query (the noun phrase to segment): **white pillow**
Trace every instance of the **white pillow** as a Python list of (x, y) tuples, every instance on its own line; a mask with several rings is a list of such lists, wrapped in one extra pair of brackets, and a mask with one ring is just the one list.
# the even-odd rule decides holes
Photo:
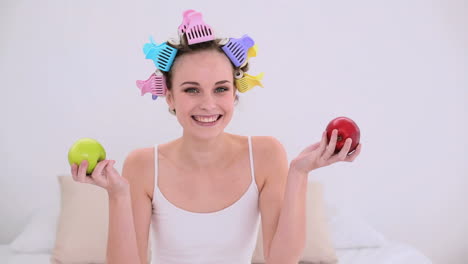
[[(324, 186), (319, 182), (309, 180), (307, 194), (306, 211), (307, 215), (306, 238), (305, 248), (300, 259), (300, 263), (333, 264), (338, 262), (335, 250), (332, 244), (328, 225), (326, 208), (323, 196), (324, 190)], [(257, 243), (252, 260), (253, 263), (266, 263), (263, 254), (263, 245), (262, 228), (260, 224), (260, 230), (259, 228)]]
[(384, 235), (375, 229), (356, 213), (349, 209), (332, 207), (330, 206), (328, 210), (328, 219), (332, 242), (335, 249), (349, 249), (370, 248), (374, 248), (383, 246), (388, 242)]
[(50, 256), (50, 254), (46, 253), (40, 253), (36, 254), (12, 254), (8, 259), (7, 264), (20, 264), (31, 263), (38, 264), (42, 263), (43, 264), (47, 263), (51, 263)]
[(35, 212), (20, 234), (16, 237), (10, 245), (10, 249), (19, 253), (51, 253), (55, 242), (57, 221), (58, 221), (59, 210), (58, 206), (52, 206), (52, 205), (45, 208), (41, 208)]
[[(327, 203), (327, 223), (330, 233), (331, 241), (335, 249), (345, 249), (370, 248), (381, 247), (387, 243), (385, 236), (376, 230), (350, 209), (338, 208), (335, 206)], [(57, 226), (60, 209), (59, 205), (48, 205), (35, 212), (22, 231), (13, 241), (10, 245), (11, 250), (21, 253), (51, 253), (55, 245)]]

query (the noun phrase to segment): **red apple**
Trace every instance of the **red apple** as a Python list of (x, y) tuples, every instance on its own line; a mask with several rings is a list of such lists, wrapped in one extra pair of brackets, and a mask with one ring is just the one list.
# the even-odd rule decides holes
[(333, 129), (338, 129), (338, 136), (336, 146), (334, 154), (338, 154), (343, 147), (346, 139), (351, 137), (352, 141), (350, 150), (348, 154), (352, 153), (358, 145), (360, 140), (360, 129), (354, 121), (349, 118), (345, 117), (339, 117), (332, 120), (328, 125), (326, 129), (327, 133), (327, 142), (330, 142), (331, 137)]

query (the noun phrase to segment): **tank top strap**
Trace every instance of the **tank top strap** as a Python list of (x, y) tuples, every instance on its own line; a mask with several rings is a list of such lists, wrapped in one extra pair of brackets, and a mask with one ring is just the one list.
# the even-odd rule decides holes
[(253, 156), (252, 143), (251, 136), (248, 136), (249, 149), (250, 165), (251, 172), (252, 178), (252, 182), (255, 183), (255, 174), (254, 167)]
[(158, 145), (157, 143), (154, 147), (154, 169), (155, 173), (154, 178), (154, 185), (155, 191), (157, 187), (158, 189), (158, 166), (159, 168), (158, 159)]

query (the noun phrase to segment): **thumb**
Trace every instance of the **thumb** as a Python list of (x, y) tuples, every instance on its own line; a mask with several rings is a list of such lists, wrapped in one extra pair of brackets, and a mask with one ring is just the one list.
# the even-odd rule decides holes
[(113, 169), (114, 164), (115, 166), (116, 161), (115, 160), (111, 160), (108, 165), (107, 168), (108, 169)]
[(308, 153), (317, 149), (320, 147), (320, 142), (316, 143), (315, 143), (305, 148), (300, 154), (301, 155), (307, 153)]
[(116, 169), (112, 166), (114, 166), (116, 162), (115, 160), (110, 160), (106, 167), (107, 168), (105, 168), (108, 173), (113, 171)]

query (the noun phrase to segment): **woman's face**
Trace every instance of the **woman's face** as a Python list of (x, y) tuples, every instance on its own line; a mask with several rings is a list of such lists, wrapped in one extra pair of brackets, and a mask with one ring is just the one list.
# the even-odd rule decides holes
[(171, 109), (176, 109), (176, 115), (179, 122), (184, 129), (184, 134), (189, 134), (198, 138), (211, 138), (220, 134), (231, 120), (233, 113), (235, 97), (235, 87), (233, 83), (233, 71), (231, 63), (227, 57), (219, 51), (211, 50), (206, 50), (188, 54), (184, 54), (175, 61), (173, 66), (172, 83), (172, 88), (166, 97), (167, 102)]

